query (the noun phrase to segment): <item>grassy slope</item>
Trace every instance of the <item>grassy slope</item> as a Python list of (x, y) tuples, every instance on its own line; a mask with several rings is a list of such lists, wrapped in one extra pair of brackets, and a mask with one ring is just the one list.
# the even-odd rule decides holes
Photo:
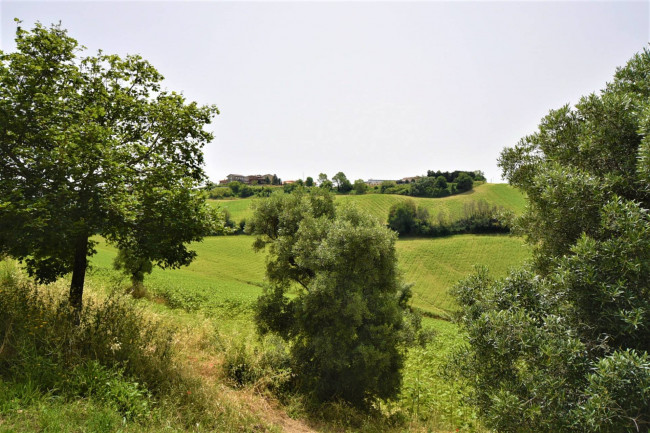
[(483, 265), (489, 268), (491, 275), (497, 277), (504, 276), (509, 269), (522, 263), (529, 255), (529, 250), (520, 238), (503, 235), (463, 235), (459, 236), (432, 239), (416, 238), (400, 239), (397, 244), (399, 264), (404, 273), (404, 280), (413, 284), (413, 305), (425, 311), (436, 313), (455, 309), (454, 302), (448, 291), (456, 282), (472, 273), (475, 265)]
[[(504, 275), (507, 269), (520, 263), (528, 256), (528, 250), (518, 238), (499, 235), (463, 235), (453, 237), (430, 239), (415, 238), (398, 240), (397, 245), (399, 263), (406, 281), (414, 283), (414, 293), (413, 304), (419, 308), (434, 313), (453, 309), (453, 301), (446, 292), (456, 281), (472, 272), (474, 264), (487, 265), (496, 277)], [(175, 270), (165, 270), (155, 269), (152, 275), (146, 277), (145, 284), (159, 291), (175, 293), (189, 302), (199, 303), (202, 307), (223, 313), (224, 308), (236, 310), (249, 308), (261, 291), (261, 286), (264, 280), (265, 262), (264, 254), (252, 252), (253, 237), (248, 236), (208, 237), (194, 246), (198, 254), (197, 259), (188, 267)], [(115, 278), (117, 274), (109, 268), (116, 250), (101, 242), (97, 247), (98, 253), (92, 260), (95, 275), (106, 278)]]
[[(268, 403), (253, 390), (234, 391), (219, 382), (224, 380), (213, 367), (230, 340), (255, 345), (250, 307), (260, 293), (264, 275), (264, 255), (252, 252), (250, 236), (208, 237), (204, 242), (195, 245), (199, 257), (188, 268), (164, 271), (157, 269), (144, 282), (156, 292), (166, 294), (165, 300), (177, 295), (181, 307), (197, 307), (214, 318), (214, 332), (202, 316), (178, 309), (170, 310), (158, 304), (147, 302), (148, 307), (167, 317), (185, 332), (178, 342), (189, 363), (231, 397), (217, 404), (237, 404), (236, 417), (227, 411), (222, 415), (224, 423), (230, 426), (223, 431), (264, 430), (259, 419), (275, 425), (272, 431), (312, 431), (306, 424), (288, 418), (279, 407), (269, 419)], [(397, 241), (398, 256), (406, 281), (415, 283), (413, 305), (435, 314), (442, 314), (455, 307), (446, 290), (455, 282), (472, 271), (474, 264), (487, 264), (495, 276), (503, 275), (508, 267), (518, 264), (528, 256), (528, 250), (519, 239), (505, 236), (484, 236), (465, 235), (436, 239), (407, 238)], [(457, 404), (464, 389), (449, 379), (441, 366), (451, 348), (459, 343), (458, 330), (452, 323), (425, 318), (425, 325), (436, 330), (438, 337), (430, 346), (411, 350), (406, 364), (403, 392), (396, 405), (415, 418), (406, 425), (412, 431), (455, 431), (473, 416)], [(0, 411), (0, 431), (114, 431), (119, 427), (124, 431), (158, 431), (163, 419), (145, 425), (131, 424), (123, 425), (120, 416), (109, 408), (95, 402), (82, 400), (70, 403), (58, 402), (46, 396), (41, 399), (4, 399), (18, 404)], [(426, 206), (434, 217), (440, 209), (446, 209), (449, 215), (461, 212), (464, 201), (481, 198), (516, 211), (523, 209), (523, 198), (505, 185), (483, 185), (472, 193), (441, 199), (415, 199), (418, 204)], [(100, 241), (97, 247), (98, 254), (92, 258), (93, 269), (89, 276), (89, 292), (94, 286), (121, 280), (125, 286), (128, 281), (110, 267), (116, 250)], [(383, 219), (392, 204), (407, 197), (385, 195), (337, 196), (339, 202), (352, 201)], [(230, 209), (235, 220), (250, 215), (250, 199), (221, 202)], [(197, 347), (210, 349), (214, 343), (219, 347), (217, 355), (206, 349), (206, 353), (198, 351)], [(384, 431), (389, 427), (362, 428), (363, 431)], [(318, 431), (332, 431), (333, 426), (314, 426)], [(168, 431), (186, 431), (175, 427), (168, 426)], [(24, 406), (27, 400), (35, 402)]]
[[(337, 203), (352, 203), (362, 209), (366, 210), (382, 221), (386, 220), (389, 208), (394, 204), (406, 200), (414, 200), (418, 206), (422, 206), (428, 209), (431, 216), (436, 217), (441, 211), (453, 219), (463, 214), (463, 205), (468, 202), (484, 200), (491, 204), (499, 206), (517, 213), (521, 213), (525, 205), (525, 198), (519, 191), (506, 184), (481, 184), (469, 192), (443, 198), (417, 198), (398, 195), (375, 194), (336, 196)], [(211, 204), (220, 206), (229, 211), (233, 220), (237, 222), (244, 218), (248, 218), (252, 214), (251, 205), (256, 198), (248, 198), (246, 199), (222, 200), (209, 200)]]

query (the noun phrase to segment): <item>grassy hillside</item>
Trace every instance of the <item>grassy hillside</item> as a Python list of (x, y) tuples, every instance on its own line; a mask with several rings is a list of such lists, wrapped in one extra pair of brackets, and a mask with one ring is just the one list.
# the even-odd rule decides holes
[(405, 281), (414, 284), (412, 304), (424, 311), (435, 313), (444, 313), (455, 309), (454, 302), (448, 291), (456, 282), (472, 273), (476, 265), (487, 266), (491, 274), (496, 277), (505, 276), (509, 269), (519, 265), (530, 256), (529, 248), (523, 244), (522, 239), (505, 235), (460, 235), (441, 238), (412, 238), (400, 239), (397, 243), (399, 264), (404, 274)]
[[(200, 308), (217, 316), (237, 316), (238, 312), (247, 311), (261, 292), (265, 268), (265, 255), (252, 250), (253, 237), (243, 236), (211, 237), (194, 246), (199, 256), (189, 267), (173, 270), (156, 269), (145, 280), (146, 285), (153, 288), (171, 305), (191, 310)], [(457, 280), (472, 273), (474, 265), (487, 265), (495, 276), (505, 275), (508, 268), (519, 264), (530, 254), (520, 238), (498, 235), (462, 235), (452, 237), (428, 239), (413, 238), (401, 239), (396, 243), (400, 267), (404, 273), (404, 279), (415, 284), (413, 303), (418, 308), (436, 314), (453, 309), (453, 301), (446, 292)], [(111, 262), (115, 254), (115, 249), (101, 242), (98, 247), (98, 253), (92, 260), (94, 276), (104, 278), (116, 278), (120, 275), (111, 269)]]
[[(353, 203), (358, 207), (369, 212), (382, 221), (386, 220), (389, 208), (395, 203), (410, 199), (415, 201), (418, 206), (422, 206), (428, 209), (430, 214), (434, 218), (441, 212), (454, 219), (462, 215), (464, 204), (473, 201), (484, 200), (493, 205), (499, 206), (517, 213), (521, 213), (525, 205), (525, 198), (518, 190), (506, 184), (486, 184), (479, 185), (469, 192), (442, 198), (419, 198), (396, 195), (382, 194), (373, 194), (336, 196), (336, 203)], [(237, 222), (244, 218), (248, 218), (252, 214), (251, 205), (256, 198), (249, 198), (245, 199), (223, 200), (210, 200), (211, 203), (229, 211), (233, 220)]]

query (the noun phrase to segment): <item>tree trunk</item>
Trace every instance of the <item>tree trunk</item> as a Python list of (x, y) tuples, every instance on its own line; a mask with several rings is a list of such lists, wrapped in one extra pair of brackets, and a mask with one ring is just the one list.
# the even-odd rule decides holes
[(75, 320), (78, 324), (82, 307), (82, 302), (85, 274), (87, 267), (88, 236), (81, 234), (77, 241), (75, 252), (72, 276), (70, 288), (69, 301), (75, 312)]

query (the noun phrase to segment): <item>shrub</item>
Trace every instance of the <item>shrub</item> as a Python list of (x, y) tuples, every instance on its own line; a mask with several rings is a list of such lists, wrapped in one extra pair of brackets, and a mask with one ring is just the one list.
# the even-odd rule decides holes
[[(366, 406), (379, 399), (395, 398), (399, 391), (406, 339), (405, 309), (411, 292), (399, 280), (394, 247), (395, 235), (366, 215), (348, 207), (335, 211), (331, 195), (320, 193), (295, 193), (290, 196), (276, 195), (258, 203), (253, 218), (256, 237), (255, 247), (260, 250), (270, 243), (267, 276), (272, 284), (259, 299), (256, 315), (257, 328), (263, 333), (275, 333), (291, 344), (291, 360), (298, 388), (318, 401), (344, 400), (358, 407)], [(303, 288), (296, 297), (286, 296), (292, 282)]]
[(489, 427), (510, 432), (600, 431), (609, 432), (647, 431), (650, 426), (650, 404), (648, 358), (650, 347), (650, 173), (650, 147), (648, 115), (650, 111), (650, 52), (646, 49), (617, 72), (615, 78), (602, 92), (582, 98), (575, 108), (567, 106), (550, 112), (540, 124), (539, 130), (503, 152), (499, 163), (510, 183), (522, 189), (530, 200), (526, 212), (515, 224), (534, 247), (533, 261), (523, 269), (514, 271), (505, 280), (491, 281), (483, 271), (460, 284), (455, 290), (460, 306), (459, 319), (468, 336), (468, 344), (458, 357), (459, 370), (474, 386), (473, 400)]

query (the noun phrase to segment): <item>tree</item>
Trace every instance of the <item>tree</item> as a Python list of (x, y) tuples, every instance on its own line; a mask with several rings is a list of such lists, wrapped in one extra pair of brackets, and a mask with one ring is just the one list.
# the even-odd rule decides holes
[(517, 221), (518, 229), (535, 248), (532, 263), (503, 280), (492, 281), (483, 270), (455, 288), (461, 308), (460, 320), (470, 340), (466, 351), (458, 357), (461, 372), (474, 384), (474, 400), (488, 425), (498, 431), (605, 431), (610, 432), (647, 431), (650, 425), (650, 356), (650, 152), (650, 52), (646, 49), (617, 71), (613, 81), (600, 93), (583, 97), (574, 108), (567, 106), (551, 111), (542, 121), (537, 132), (522, 139), (515, 147), (503, 151), (499, 163), (510, 183), (525, 191), (529, 201), (527, 212)]
[(413, 232), (416, 225), (416, 218), (417, 210), (415, 202), (410, 199), (393, 204), (389, 210), (388, 219), (388, 227), (400, 234), (409, 234)]
[(129, 251), (162, 267), (176, 267), (189, 264), (196, 255), (185, 244), (199, 240), (212, 230), (213, 214), (197, 188), (204, 180), (202, 146), (213, 138), (203, 128), (218, 111), (215, 107), (187, 103), (182, 95), (160, 90), (161, 75), (147, 62), (137, 56), (120, 57), (102, 54), (81, 58), (77, 42), (58, 26), (46, 28), (38, 24), (31, 32), (18, 28), (16, 35), (17, 52), (0, 55), (0, 250), (24, 262), (29, 274), (46, 284), (71, 271), (70, 303), (77, 311), (81, 309), (87, 258), (95, 253), (93, 236), (100, 235), (120, 249)]
[(314, 185), (314, 181), (312, 177), (307, 177), (305, 182), (305, 186), (308, 187), (312, 187)]
[(353, 185), (353, 190), (354, 190), (356, 194), (365, 194), (367, 191), (368, 187), (366, 183), (361, 179), (356, 179)]
[(472, 190), (473, 186), (473, 181), (470, 175), (464, 172), (463, 171), (456, 179), (456, 185), (457, 191), (462, 192), (464, 192)]
[[(299, 388), (321, 401), (342, 399), (358, 406), (369, 404), (377, 398), (391, 398), (396, 396), (400, 386), (406, 339), (404, 315), (411, 291), (399, 281), (395, 251), (395, 234), (367, 215), (350, 208), (335, 210), (331, 195), (320, 188), (307, 193), (303, 190), (290, 195), (275, 195), (257, 203), (251, 226), (257, 236), (255, 247), (258, 251), (269, 245), (267, 276), (272, 284), (259, 299), (256, 314), (258, 329), (263, 333), (272, 332), (291, 342), (291, 357)], [(287, 296), (295, 288), (299, 292), (297, 296)]]
[(448, 186), (446, 178), (443, 176), (439, 176), (435, 179), (434, 186), (435, 188), (442, 189), (446, 189)]
[(342, 188), (345, 183), (346, 182), (350, 183), (349, 182), (346, 176), (343, 172), (338, 172), (337, 174), (333, 176), (332, 181), (336, 183), (337, 190), (342, 193)]
[(319, 186), (323, 184), (324, 182), (328, 181), (328, 176), (324, 173), (320, 173), (318, 178), (318, 182)]

